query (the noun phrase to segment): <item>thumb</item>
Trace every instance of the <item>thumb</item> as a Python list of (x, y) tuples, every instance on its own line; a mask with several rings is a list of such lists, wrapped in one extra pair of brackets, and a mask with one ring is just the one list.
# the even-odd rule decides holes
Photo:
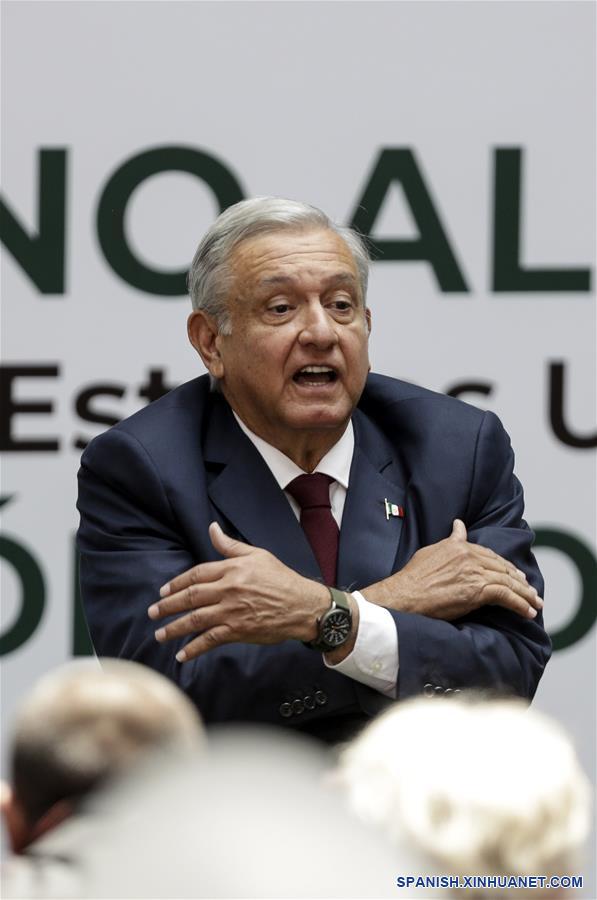
[(252, 552), (253, 548), (241, 541), (232, 538), (225, 534), (220, 525), (216, 522), (212, 522), (209, 527), (209, 534), (213, 547), (223, 556), (229, 558), (243, 556)]
[(451, 535), (451, 537), (457, 540), (463, 541), (467, 541), (467, 531), (466, 527), (460, 518), (453, 521), (453, 529)]

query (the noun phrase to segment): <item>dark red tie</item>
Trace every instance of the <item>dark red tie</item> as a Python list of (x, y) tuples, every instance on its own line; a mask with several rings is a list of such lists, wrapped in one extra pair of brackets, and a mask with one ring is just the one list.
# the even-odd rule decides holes
[(284, 489), (294, 498), (301, 508), (300, 522), (318, 562), (326, 585), (335, 586), (339, 536), (338, 526), (331, 512), (329, 493), (329, 486), (335, 479), (321, 473), (299, 475)]

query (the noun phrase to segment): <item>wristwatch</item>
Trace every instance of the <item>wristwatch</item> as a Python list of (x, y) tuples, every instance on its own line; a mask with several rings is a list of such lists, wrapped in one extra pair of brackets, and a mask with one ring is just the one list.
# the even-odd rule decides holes
[(352, 626), (352, 614), (348, 598), (345, 593), (334, 588), (328, 587), (331, 597), (331, 604), (328, 610), (317, 620), (318, 632), (317, 638), (313, 641), (304, 643), (308, 647), (322, 652), (330, 651), (344, 644), (347, 640), (350, 634)]

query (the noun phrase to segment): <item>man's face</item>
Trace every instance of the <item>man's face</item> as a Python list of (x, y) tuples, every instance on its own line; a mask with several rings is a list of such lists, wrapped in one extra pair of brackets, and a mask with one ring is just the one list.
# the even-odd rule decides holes
[(306, 231), (283, 231), (257, 236), (241, 243), (232, 254), (233, 286), (228, 301), (232, 332), (229, 336), (218, 335), (215, 342), (220, 355), (213, 373), (220, 378), (223, 392), (231, 406), (250, 429), (287, 454), (299, 437), (299, 432), (324, 433), (326, 442), (337, 440), (341, 435), (361, 394), (369, 368), (368, 352), (369, 314), (363, 307), (357, 269), (349, 249), (339, 236), (326, 228)]

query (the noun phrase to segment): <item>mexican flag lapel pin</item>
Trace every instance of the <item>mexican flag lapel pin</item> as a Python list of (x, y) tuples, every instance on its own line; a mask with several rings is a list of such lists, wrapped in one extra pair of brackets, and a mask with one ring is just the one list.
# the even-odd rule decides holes
[(403, 518), (405, 514), (403, 507), (391, 502), (386, 498), (384, 498), (385, 512), (386, 516), (386, 520), (388, 520), (392, 517), (396, 517)]

